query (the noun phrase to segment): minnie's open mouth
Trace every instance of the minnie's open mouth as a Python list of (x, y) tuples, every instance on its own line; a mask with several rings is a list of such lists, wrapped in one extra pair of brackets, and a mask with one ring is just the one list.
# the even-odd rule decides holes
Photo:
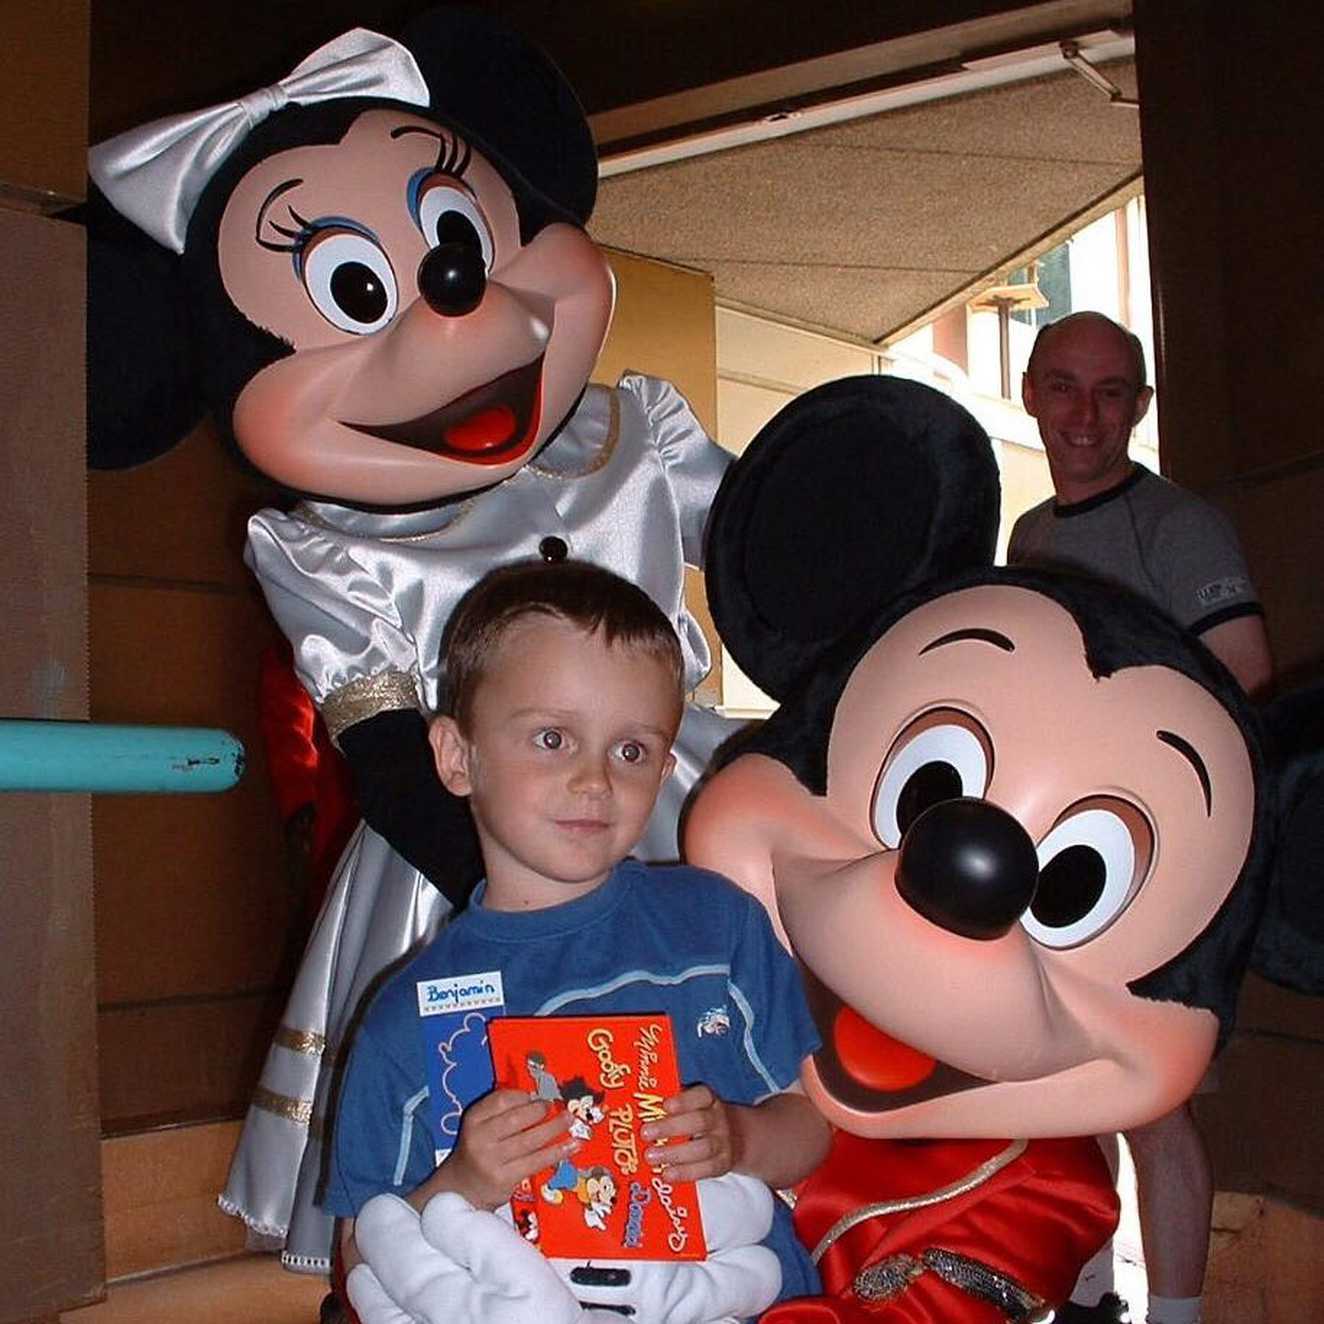
[(883, 1113), (987, 1085), (989, 1081), (968, 1074), (925, 1055), (871, 1025), (822, 984), (812, 972), (802, 967), (808, 1002), (824, 1044), (813, 1057), (822, 1085), (841, 1103), (858, 1111)]
[(396, 423), (370, 423), (348, 422), (344, 425), (369, 435), (471, 464), (498, 465), (520, 457), (533, 446), (541, 422), (543, 356), (531, 363), (512, 370), (419, 417)]

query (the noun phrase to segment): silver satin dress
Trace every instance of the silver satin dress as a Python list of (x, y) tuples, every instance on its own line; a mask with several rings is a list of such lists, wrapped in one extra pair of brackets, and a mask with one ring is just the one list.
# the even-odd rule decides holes
[[(709, 439), (681, 395), (669, 383), (631, 373), (614, 390), (591, 385), (565, 429), (531, 463), (490, 491), (438, 511), (383, 516), (310, 501), (288, 514), (264, 509), (250, 520), (246, 560), (262, 584), (270, 609), (292, 643), (300, 678), (319, 705), (332, 735), (381, 711), (414, 707), (428, 715), (438, 706), (440, 636), (457, 599), (490, 567), (537, 555), (544, 538), (560, 538), (571, 556), (603, 565), (643, 587), (671, 618), (682, 643), (688, 689), (697, 685), (710, 668), (708, 645), (683, 600), (684, 564), (699, 565), (705, 516), (730, 457)], [(430, 939), (450, 909), (442, 894), (371, 829), (362, 824), (349, 842), (328, 890), (247, 1115), (220, 1205), (264, 1238), (283, 1240), (285, 1267), (313, 1273), (327, 1272), (333, 1221), (315, 1205), (333, 1068), (352, 1015), (373, 978)], [(636, 854), (660, 862), (678, 857), (676, 824), (682, 803), (718, 745), (735, 727), (712, 711), (688, 705), (676, 746), (677, 770), (666, 786)]]

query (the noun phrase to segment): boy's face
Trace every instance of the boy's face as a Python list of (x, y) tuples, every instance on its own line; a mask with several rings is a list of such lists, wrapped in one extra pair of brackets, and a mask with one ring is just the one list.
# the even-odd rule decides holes
[(502, 640), (474, 690), (467, 732), (446, 716), (434, 721), (431, 737), (440, 778), (452, 793), (469, 796), (483, 851), (488, 882), (485, 904), (496, 909), (533, 909), (558, 904), (594, 890), (640, 839), (662, 782), (675, 765), (670, 749), (681, 714), (676, 682), (667, 664), (641, 650), (605, 644), (603, 638), (554, 617), (532, 616), (513, 624)]

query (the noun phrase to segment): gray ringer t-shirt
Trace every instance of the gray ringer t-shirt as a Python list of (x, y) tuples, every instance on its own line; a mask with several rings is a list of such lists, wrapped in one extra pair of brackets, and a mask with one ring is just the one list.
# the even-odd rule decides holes
[(1196, 635), (1237, 616), (1262, 613), (1236, 534), (1227, 518), (1207, 502), (1138, 465), (1120, 485), (1078, 503), (1062, 505), (1049, 498), (1017, 519), (1008, 546), (1009, 565), (1074, 571), (1122, 585), (1148, 599)]

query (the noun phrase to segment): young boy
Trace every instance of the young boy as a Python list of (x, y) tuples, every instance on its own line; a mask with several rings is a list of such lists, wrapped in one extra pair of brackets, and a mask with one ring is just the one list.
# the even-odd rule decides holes
[[(724, 879), (692, 868), (650, 868), (628, 858), (674, 761), (670, 751), (682, 709), (681, 652), (670, 623), (643, 591), (603, 569), (569, 561), (555, 564), (522, 563), (493, 572), (462, 602), (453, 619), (445, 659), (452, 711), (430, 729), (438, 774), (450, 791), (470, 797), (487, 873), (469, 904), (423, 952), (386, 983), (366, 1014), (352, 1047), (338, 1107), (324, 1208), (343, 1219), (341, 1241), (346, 1270), (358, 1261), (350, 1220), (373, 1194), (392, 1190), (420, 1209), (438, 1192), (455, 1191), (485, 1210), (503, 1206), (521, 1181), (560, 1163), (579, 1148), (564, 1111), (549, 1119), (547, 1101), (519, 1090), (497, 1089), (465, 1109), (455, 1149), (435, 1167), (416, 988), (420, 981), (500, 971), (507, 1015), (670, 1012), (685, 1089), (664, 1103), (666, 1117), (645, 1127), (645, 1139), (688, 1138), (644, 1153), (676, 1179), (699, 1179), (738, 1170), (782, 1188), (805, 1178), (827, 1152), (828, 1128), (795, 1084), (802, 1061), (818, 1044), (795, 965), (775, 938), (762, 906)], [(816, 1275), (779, 1200), (768, 1244), (781, 1259), (784, 1298), (817, 1291)]]

